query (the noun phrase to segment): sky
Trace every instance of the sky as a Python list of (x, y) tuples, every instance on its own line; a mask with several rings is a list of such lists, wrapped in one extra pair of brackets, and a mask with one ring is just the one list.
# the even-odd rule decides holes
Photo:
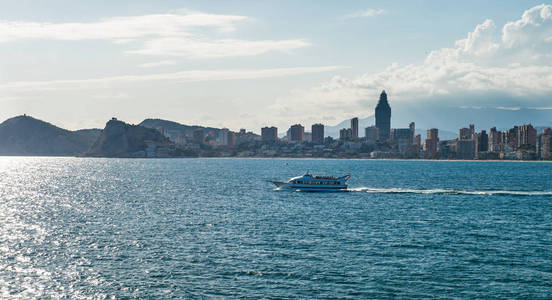
[(243, 128), (257, 132), (264, 126), (277, 126), (282, 131), (299, 122), (308, 128), (314, 123), (334, 125), (354, 116), (362, 118), (372, 115), (380, 92), (386, 89), (393, 112), (392, 127), (405, 127), (414, 120), (420, 128), (436, 127), (452, 131), (464, 124), (473, 123), (482, 128), (495, 124), (504, 127), (517, 123), (532, 123), (539, 126), (552, 126), (552, 4), (534, 1), (160, 1), (53, 1), (0, 0), (0, 121), (18, 115), (27, 114), (68, 129), (102, 128), (111, 117), (136, 124), (147, 118), (162, 118), (190, 125), (225, 127), (235, 130)]

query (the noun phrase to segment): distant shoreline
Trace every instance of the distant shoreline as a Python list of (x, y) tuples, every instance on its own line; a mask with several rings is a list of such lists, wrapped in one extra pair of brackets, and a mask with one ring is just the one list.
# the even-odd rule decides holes
[(524, 163), (522, 162), (537, 163), (552, 163), (552, 160), (466, 160), (444, 159), (419, 159), (415, 158), (411, 159), (375, 158), (330, 158), (308, 157), (240, 157), (236, 156), (230, 157), (152, 157), (148, 158), (144, 157), (102, 157), (80, 156), (56, 156), (34, 155), (0, 155), (0, 159), (4, 157), (9, 158), (19, 157), (24, 158), (67, 158), (90, 159), (125, 159), (134, 160), (138, 159), (145, 160), (153, 160), (158, 159), (162, 160), (187, 159), (235, 159), (280, 160), (324, 160), (347, 161), (406, 161), (404, 162), (413, 161), (442, 162), (517, 162)]

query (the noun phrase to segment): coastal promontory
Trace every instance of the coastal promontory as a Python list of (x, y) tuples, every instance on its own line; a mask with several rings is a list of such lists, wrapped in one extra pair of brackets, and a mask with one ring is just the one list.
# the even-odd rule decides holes
[(85, 156), (96, 157), (171, 157), (180, 156), (179, 149), (166, 137), (157, 130), (138, 125), (131, 125), (114, 118), (107, 122), (105, 127), (99, 137), (96, 141), (85, 154)]

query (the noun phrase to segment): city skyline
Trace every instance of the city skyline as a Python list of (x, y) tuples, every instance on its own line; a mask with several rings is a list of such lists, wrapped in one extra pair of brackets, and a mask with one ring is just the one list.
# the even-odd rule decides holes
[[(108, 122), (103, 130), (65, 131), (52, 125), (25, 115), (12, 118), (0, 124), (0, 135), (9, 141), (15, 141), (22, 138), (28, 140), (20, 145), (24, 145), (30, 141), (36, 143), (38, 139), (28, 136), (37, 134), (36, 130), (43, 130), (48, 136), (55, 132), (57, 137), (47, 141), (59, 149), (65, 140), (58, 138), (62, 136), (73, 136), (80, 140), (96, 138), (96, 142), (85, 152), (77, 152), (73, 154), (96, 156), (122, 155), (126, 157), (173, 157), (186, 156), (197, 157), (205, 156), (209, 157), (224, 156), (283, 157), (366, 158), (444, 159), (479, 160), (495, 159), (518, 160), (552, 160), (552, 131), (550, 127), (537, 129), (530, 124), (516, 125), (506, 130), (499, 130), (495, 127), (477, 132), (474, 124), (458, 129), (458, 135), (454, 138), (440, 138), (438, 127), (425, 130), (426, 138), (422, 139), (423, 134), (416, 133), (416, 122), (410, 122), (407, 128), (391, 127), (392, 110), (386, 92), (382, 91), (375, 109), (375, 124), (364, 128), (365, 134), (363, 138), (359, 134), (359, 120), (356, 116), (349, 120), (349, 127), (344, 127), (339, 130), (339, 139), (325, 134), (325, 125), (320, 123), (312, 124), (310, 132), (306, 131), (306, 127), (299, 123), (292, 125), (286, 132), (283, 138), (279, 138), (277, 126), (262, 127), (260, 136), (243, 128), (237, 132), (224, 128), (213, 128), (185, 125), (161, 119), (147, 119), (136, 125), (125, 123), (114, 117)], [(149, 138), (140, 142), (136, 141), (130, 144), (143, 144), (147, 148), (136, 151), (124, 151), (131, 148), (112, 145), (114, 136), (120, 135), (125, 140), (139, 140), (137, 133), (143, 137), (149, 134)], [(0, 151), (13, 155), (34, 152), (28, 145), (17, 150), (10, 145), (19, 143), (8, 142), (6, 149)], [(77, 148), (87, 149), (86, 145), (78, 142)], [(55, 154), (68, 152), (45, 152)]]
[[(432, 1), (419, 5), (372, 2), (322, 3), (316, 6), (282, 1), (270, 13), (265, 9), (272, 2), (263, 2), (254, 6), (170, 1), (160, 4), (135, 1), (130, 8), (122, 2), (111, 6), (89, 3), (85, 6), (65, 1), (54, 1), (46, 5), (23, 1), (13, 2), (7, 1), (0, 22), (1, 63), (0, 86), (3, 119), (26, 113), (70, 129), (101, 127), (113, 115), (132, 123), (153, 117), (173, 120), (186, 124), (199, 124), (235, 130), (273, 125), (283, 128), (295, 123), (332, 125), (355, 117), (364, 118), (370, 116), (380, 91), (384, 89), (395, 99), (394, 120), (399, 127), (406, 127), (411, 120), (416, 120), (420, 128), (436, 127), (451, 130), (468, 123), (505, 127), (512, 123), (533, 123), (538, 126), (550, 126), (550, 95), (552, 88), (551, 44), (546, 41), (552, 34), (552, 10), (550, 5), (531, 1), (520, 3), (486, 2), (474, 10), (475, 2), (442, 5)], [(440, 118), (452, 111), (457, 112), (448, 123)], [(418, 25), (405, 33), (400, 29), (413, 22)], [(307, 8), (318, 13), (318, 18), (306, 16)], [(279, 16), (293, 10), (284, 23)], [(494, 124), (484, 124), (490, 115), (494, 116)], [(60, 7), (64, 8), (64, 16), (58, 13)]]

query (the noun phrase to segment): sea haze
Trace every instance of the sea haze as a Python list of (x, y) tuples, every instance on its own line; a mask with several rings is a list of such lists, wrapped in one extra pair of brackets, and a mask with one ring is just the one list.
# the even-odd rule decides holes
[[(2, 157), (0, 165), (0, 298), (166, 298), (225, 297), (314, 298), (449, 297), (472, 298), (547, 298), (552, 290), (552, 165), (542, 162), (492, 162), (244, 159), (122, 159)], [(308, 171), (315, 174), (351, 175), (351, 192), (333, 193), (306, 193), (276, 190), (268, 180), (284, 180)]]

